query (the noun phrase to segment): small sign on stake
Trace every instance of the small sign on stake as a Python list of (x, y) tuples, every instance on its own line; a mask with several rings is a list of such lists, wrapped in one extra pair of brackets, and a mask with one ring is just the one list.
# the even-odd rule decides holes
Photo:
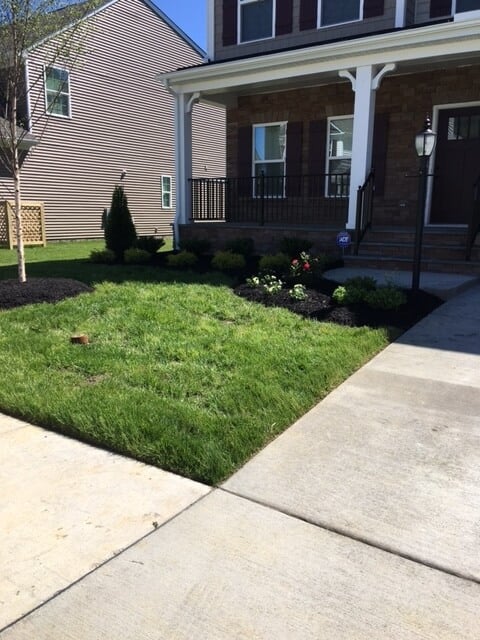
[(346, 253), (345, 252), (345, 249), (348, 248), (351, 244), (351, 234), (346, 231), (342, 231), (337, 234), (336, 241), (337, 246), (341, 248), (342, 250), (342, 254)]

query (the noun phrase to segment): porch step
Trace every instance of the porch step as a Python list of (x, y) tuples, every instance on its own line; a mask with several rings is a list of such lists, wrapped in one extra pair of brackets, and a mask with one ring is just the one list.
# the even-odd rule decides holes
[[(424, 229), (423, 238), (423, 243), (434, 245), (443, 245), (465, 247), (466, 231), (464, 228), (447, 228), (443, 227), (435, 228), (428, 227)], [(415, 230), (413, 227), (401, 228), (375, 227), (368, 231), (367, 237), (362, 244), (367, 240), (375, 242), (388, 243), (392, 242), (413, 244), (415, 237)]]
[[(359, 256), (345, 256), (345, 265), (396, 270), (411, 270), (414, 252), (415, 230), (411, 228), (395, 228), (377, 227), (369, 230), (360, 245)], [(423, 235), (422, 248), (422, 270), (443, 273), (451, 273), (480, 275), (480, 247), (478, 243), (472, 249), (470, 262), (465, 260), (465, 252), (466, 232), (465, 228), (440, 228), (426, 228)]]

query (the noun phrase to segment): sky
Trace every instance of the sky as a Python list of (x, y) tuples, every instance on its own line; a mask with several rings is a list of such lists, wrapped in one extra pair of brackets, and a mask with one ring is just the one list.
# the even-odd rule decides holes
[(206, 48), (206, 10), (207, 4), (206, 0), (153, 0), (155, 4), (185, 32), (189, 36), (199, 45), (205, 50)]

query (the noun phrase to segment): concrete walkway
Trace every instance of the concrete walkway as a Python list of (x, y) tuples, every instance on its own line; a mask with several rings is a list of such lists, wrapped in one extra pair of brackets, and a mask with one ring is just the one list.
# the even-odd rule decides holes
[[(233, 639), (326, 640), (479, 640), (480, 625), (480, 287), (474, 287), (440, 308), (366, 365), (217, 489), (213, 490), (19, 423), (4, 422), (0, 430), (2, 497), (0, 553), (7, 553), (7, 572), (2, 558), (0, 605), (4, 610), (2, 640), (229, 640)], [(73, 539), (68, 549), (60, 533), (66, 522)], [(17, 600), (31, 586), (34, 591), (17, 606)], [(18, 615), (37, 605), (41, 606), (18, 621)], [(41, 575), (45, 557), (48, 571)], [(28, 457), (20, 452), (30, 446)]]

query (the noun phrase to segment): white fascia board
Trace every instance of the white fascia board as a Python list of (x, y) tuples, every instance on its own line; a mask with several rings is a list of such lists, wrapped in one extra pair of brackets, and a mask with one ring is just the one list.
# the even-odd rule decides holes
[(271, 83), (277, 80), (286, 80), (293, 77), (307, 77), (359, 66), (406, 62), (446, 58), (463, 54), (475, 54), (480, 61), (480, 19), (470, 22), (456, 23), (450, 22), (385, 34), (369, 36), (358, 39), (269, 54), (260, 56), (196, 67), (158, 75), (157, 78), (170, 88), (180, 93), (195, 92), (212, 92), (237, 88), (260, 83)]

